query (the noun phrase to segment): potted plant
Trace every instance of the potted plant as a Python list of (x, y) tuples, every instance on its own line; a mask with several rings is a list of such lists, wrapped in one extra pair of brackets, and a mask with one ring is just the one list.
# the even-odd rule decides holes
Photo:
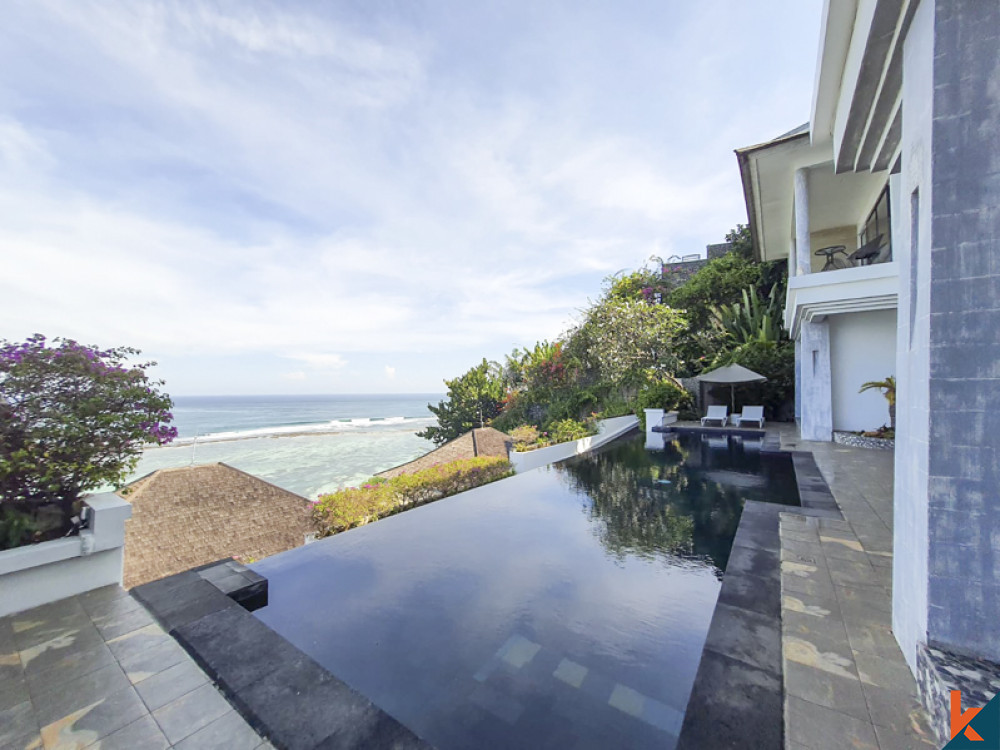
[(878, 381), (869, 381), (863, 384), (859, 390), (860, 393), (870, 389), (878, 389), (887, 400), (888, 404), (890, 419), (890, 428), (894, 433), (895, 429), (896, 389), (896, 382), (894, 376), (888, 376), (884, 380)]

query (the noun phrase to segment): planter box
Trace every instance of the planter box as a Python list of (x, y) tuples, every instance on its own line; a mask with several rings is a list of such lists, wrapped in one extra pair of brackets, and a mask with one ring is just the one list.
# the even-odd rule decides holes
[(90, 508), (88, 528), (76, 536), (0, 551), (0, 617), (28, 609), (104, 586), (122, 583), (124, 554), (125, 522), (131, 515), (132, 505), (112, 492), (87, 497), (83, 503)]
[(833, 441), (836, 443), (855, 447), (879, 450), (894, 450), (895, 444), (894, 439), (871, 437), (867, 437), (849, 432), (833, 431)]
[(596, 448), (637, 427), (638, 419), (634, 415), (601, 420), (598, 424), (598, 434), (584, 438), (526, 452), (511, 452), (510, 460), (516, 472), (520, 473), (569, 458)]

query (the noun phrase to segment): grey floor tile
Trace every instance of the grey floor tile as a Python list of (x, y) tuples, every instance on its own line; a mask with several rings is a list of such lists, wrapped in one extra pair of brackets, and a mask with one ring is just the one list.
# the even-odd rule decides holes
[(796, 742), (810, 748), (831, 747), (831, 741), (836, 743), (837, 747), (852, 748), (856, 750), (879, 750), (874, 728), (870, 723), (793, 696), (786, 696), (786, 740)]
[(173, 638), (158, 625), (153, 623), (108, 640), (108, 645), (112, 652), (119, 661), (125, 660), (132, 656), (142, 653), (165, 642), (173, 642)]
[(73, 680), (52, 685), (49, 691), (33, 694), (33, 702), (40, 724), (46, 726), (86, 706), (102, 700), (128, 687), (129, 682), (121, 668), (116, 664), (112, 664)]
[(136, 689), (150, 711), (155, 711), (208, 682), (208, 678), (192, 660), (185, 660), (157, 674), (136, 683)]
[(121, 615), (137, 609), (143, 609), (142, 604), (136, 599), (130, 595), (101, 598), (88, 600), (84, 594), (80, 599), (82, 605), (92, 620), (115, 615)]
[(167, 750), (170, 746), (168, 742), (151, 715), (146, 715), (88, 746), (88, 750)]
[(176, 744), (231, 710), (231, 706), (212, 684), (206, 684), (153, 712), (154, 717), (167, 738), (172, 744)]
[(28, 630), (14, 633), (25, 669), (39, 668), (36, 661), (43, 665), (55, 655), (70, 650), (84, 650), (104, 642), (88, 616), (84, 614), (79, 616), (74, 615), (64, 620), (44, 622)]
[(113, 612), (92, 619), (103, 638), (111, 640), (154, 624), (154, 620), (148, 612), (140, 607), (123, 612)]
[(20, 703), (30, 700), (30, 695), (27, 684), (19, 672), (6, 677), (0, 678), (0, 711), (6, 710), (12, 708)]
[(128, 687), (101, 700), (95, 701), (47, 725), (42, 727), (42, 737), (46, 748), (63, 747), (85, 747), (136, 721), (146, 714), (145, 706), (132, 687)]
[(858, 653), (855, 657), (860, 679), (866, 684), (899, 691), (916, 695), (916, 684), (913, 675), (900, 654), (898, 659), (881, 657), (868, 653)]
[(138, 683), (175, 665), (189, 660), (187, 654), (172, 638), (168, 639), (144, 651), (130, 654), (119, 661), (132, 683)]
[(244, 720), (236, 711), (230, 711), (175, 745), (176, 750), (254, 750), (261, 745), (262, 739)]
[(915, 692), (908, 693), (904, 690), (888, 689), (862, 684), (873, 724), (892, 730), (896, 735), (931, 738), (932, 734), (930, 722), (922, 703)]
[(844, 676), (794, 662), (786, 661), (784, 679), (787, 694), (848, 715), (862, 721), (871, 721), (861, 682), (856, 678), (849, 675)]
[(848, 639), (851, 649), (857, 653), (866, 653), (888, 659), (902, 659), (902, 653), (893, 633), (886, 627), (877, 625), (859, 624), (846, 619), (845, 624)]
[(0, 710), (0, 748), (23, 748), (39, 738), (39, 727), (33, 711), (31, 703), (26, 701), (4, 710)]
[(902, 734), (890, 728), (876, 725), (875, 730), (880, 750), (938, 750), (941, 746), (936, 740), (929, 737), (923, 737), (910, 733)]
[(35, 661), (25, 670), (24, 674), (32, 693), (48, 691), (54, 685), (83, 676), (99, 669), (115, 663), (115, 659), (105, 644), (101, 643), (87, 650), (67, 650), (40, 661)]
[(91, 590), (76, 597), (84, 608), (89, 611), (103, 604), (120, 599), (132, 599), (127, 590), (117, 585), (110, 585)]

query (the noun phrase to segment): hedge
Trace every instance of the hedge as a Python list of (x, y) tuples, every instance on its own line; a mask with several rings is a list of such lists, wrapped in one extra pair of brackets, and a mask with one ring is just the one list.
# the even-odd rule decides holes
[(413, 473), (400, 475), (389, 479), (373, 478), (358, 487), (348, 487), (320, 497), (312, 511), (321, 536), (329, 536), (400, 512), (404, 510), (438, 500), (512, 475), (514, 470), (508, 460), (502, 457), (477, 457), (440, 464)]

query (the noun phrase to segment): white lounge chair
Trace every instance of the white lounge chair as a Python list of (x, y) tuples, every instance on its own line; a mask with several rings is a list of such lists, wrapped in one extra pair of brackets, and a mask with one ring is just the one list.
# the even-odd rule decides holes
[(701, 418), (701, 425), (705, 426), (706, 422), (711, 421), (716, 421), (720, 423), (720, 426), (725, 426), (728, 420), (728, 407), (721, 405), (713, 405), (708, 407), (707, 414)]
[(742, 426), (744, 422), (752, 423), (756, 423), (760, 428), (764, 427), (765, 420), (763, 412), (763, 406), (744, 406), (742, 413), (738, 415), (734, 415), (734, 419), (737, 426)]

